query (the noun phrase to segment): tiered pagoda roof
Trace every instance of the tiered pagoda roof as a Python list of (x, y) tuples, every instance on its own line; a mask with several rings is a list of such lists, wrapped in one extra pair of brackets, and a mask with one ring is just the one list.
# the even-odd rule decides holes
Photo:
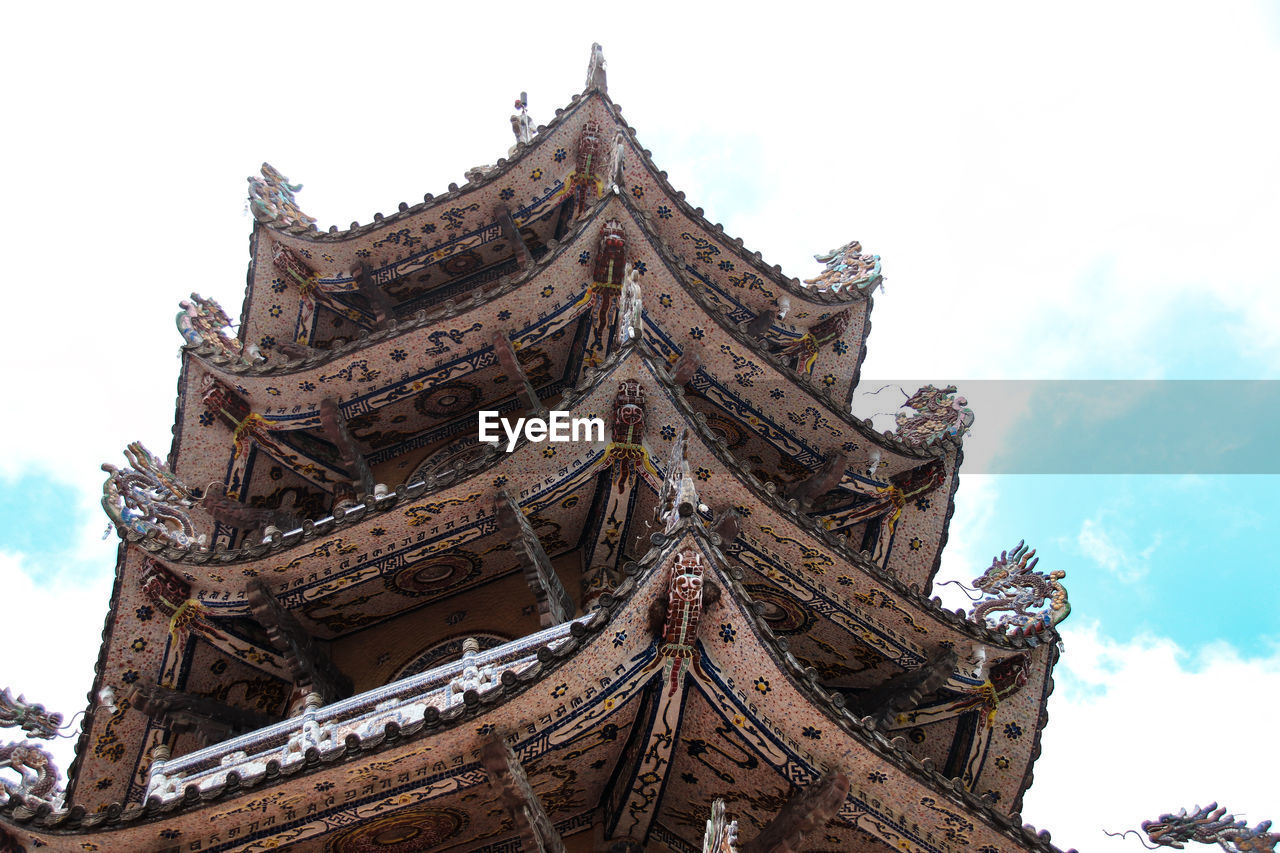
[[(970, 415), (951, 389), (922, 388), (890, 434), (850, 415), (881, 263), (854, 243), (821, 257), (827, 269), (807, 283), (786, 277), (683, 201), (609, 98), (597, 53), (584, 92), (536, 133), (520, 113), (510, 157), (468, 173), (468, 183), (366, 224), (323, 232), (299, 209), (294, 186), (268, 165), (252, 183), (251, 265), (238, 334), (217, 305), (193, 295), (178, 318), (184, 346), (173, 447), (166, 462), (131, 445), (128, 468), (109, 466), (103, 501), (123, 540), (96, 679), (64, 800), (17, 791), (0, 811), (0, 828), (15, 844), (56, 849), (203, 850), (701, 850), (708, 819), (737, 821), (740, 849), (860, 850), (1051, 850), (1047, 837), (1021, 828), (1018, 813), (1038, 751), (1066, 592), (1021, 549), (995, 563), (980, 585), (988, 597), (972, 614), (949, 612), (928, 595), (946, 537)], [(481, 409), (515, 419), (555, 410), (607, 422), (601, 441), (481, 443), (476, 428)]]

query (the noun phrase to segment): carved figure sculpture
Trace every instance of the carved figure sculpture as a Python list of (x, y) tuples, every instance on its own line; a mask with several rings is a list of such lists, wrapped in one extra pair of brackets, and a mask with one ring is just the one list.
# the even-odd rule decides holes
[(665, 674), (670, 685), (669, 695), (674, 695), (684, 671), (696, 657), (695, 643), (703, 604), (703, 582), (704, 568), (701, 554), (692, 549), (686, 549), (677, 555), (669, 570), (667, 612), (659, 653), (665, 661)]
[(616, 319), (616, 301), (621, 292), (626, 271), (625, 254), (626, 239), (619, 219), (610, 219), (603, 226), (600, 233), (593, 278), (591, 287), (592, 339), (591, 347), (595, 349), (602, 348), (605, 343), (608, 327)]
[(585, 121), (580, 132), (576, 156), (576, 170), (570, 177), (570, 191), (572, 195), (575, 215), (580, 215), (593, 199), (599, 198), (602, 193), (602, 181), (596, 174), (599, 167), (603, 144), (600, 137), (603, 132), (601, 126), (597, 121), (589, 119)]
[(133, 467), (120, 468), (104, 463), (101, 468), (110, 475), (104, 485), (103, 507), (122, 535), (129, 529), (143, 536), (160, 536), (175, 546), (185, 548), (194, 544), (203, 546), (205, 539), (203, 534), (197, 537), (189, 512), (195, 500), (194, 494), (168, 470), (167, 465), (151, 453), (138, 441), (129, 445), (124, 452)]
[(638, 271), (629, 262), (625, 269), (625, 277), (622, 285), (617, 330), (619, 344), (624, 345), (640, 337), (642, 317), (642, 298)]
[(606, 68), (602, 47), (599, 43), (593, 43), (589, 62), (585, 90), (598, 89), (603, 93), (607, 91)]
[(608, 446), (605, 459), (613, 466), (614, 479), (619, 491), (624, 491), (629, 478), (636, 474), (640, 464), (651, 468), (647, 450), (642, 443), (645, 427), (644, 394), (642, 386), (635, 380), (624, 380), (619, 384), (614, 406), (611, 442)]
[(60, 799), (59, 773), (49, 753), (33, 744), (23, 743), (0, 745), (0, 767), (15, 770), (23, 780), (17, 786), (5, 779), (0, 779), (0, 784), (8, 796), (20, 798), (29, 802), (57, 804)]
[(294, 194), (302, 189), (302, 184), (290, 184), (287, 178), (265, 161), (260, 168), (262, 178), (252, 176), (248, 177), (250, 208), (257, 220), (264, 222), (273, 222), (285, 226), (299, 225), (314, 226), (316, 220), (303, 213), (298, 207)]
[(1002, 552), (982, 576), (974, 580), (974, 587), (986, 594), (971, 610), (970, 618), (1005, 633), (1009, 637), (1032, 636), (1058, 624), (1070, 614), (1067, 590), (1059, 582), (1066, 572), (1059, 569), (1048, 574), (1034, 571), (1039, 559), (1021, 540), (1012, 552)]
[(951, 384), (941, 388), (928, 384), (921, 388), (904, 403), (902, 407), (916, 410), (915, 416), (900, 411), (896, 417), (896, 434), (906, 442), (914, 446), (928, 446), (945, 436), (960, 438), (971, 428), (975, 418), (973, 411), (967, 407), (967, 398), (956, 395), (957, 387)]
[(0, 692), (0, 727), (20, 726), (26, 735), (47, 739), (55, 738), (62, 725), (62, 715), (57, 713), (49, 713), (42, 705), (29, 703), (21, 693), (15, 700), (8, 687)]
[[(1215, 802), (1189, 814), (1184, 807), (1176, 814), (1169, 813), (1161, 815), (1156, 821), (1142, 821), (1141, 829), (1155, 846), (1147, 848), (1170, 847), (1183, 850), (1187, 842), (1217, 845), (1229, 853), (1274, 853), (1280, 840), (1280, 833), (1269, 832), (1272, 821), (1263, 821), (1251, 829), (1244, 820), (1238, 820)], [(1122, 837), (1131, 833), (1137, 834), (1133, 829), (1121, 833), (1105, 833), (1114, 837)]]
[(826, 264), (826, 269), (815, 278), (805, 280), (805, 284), (821, 289), (828, 289), (836, 293), (852, 288), (862, 292), (869, 287), (873, 288), (880, 280), (881, 264), (879, 255), (862, 254), (862, 247), (858, 241), (852, 241), (837, 249), (814, 257), (816, 261)]
[(665, 532), (671, 532), (681, 519), (692, 515), (698, 510), (699, 500), (687, 457), (687, 429), (682, 429), (678, 437), (672, 444), (669, 455), (666, 476), (658, 507), (659, 520), (664, 523)]

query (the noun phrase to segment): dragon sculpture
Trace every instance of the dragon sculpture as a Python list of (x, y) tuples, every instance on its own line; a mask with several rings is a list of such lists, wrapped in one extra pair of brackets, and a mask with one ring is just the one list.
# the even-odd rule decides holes
[(131, 530), (143, 536), (160, 536), (179, 548), (203, 544), (204, 536), (197, 537), (189, 512), (197, 499), (193, 492), (174, 476), (165, 463), (151, 453), (139, 442), (132, 442), (123, 453), (133, 467), (120, 468), (104, 463), (101, 468), (110, 475), (104, 484), (102, 505), (120, 533)]
[[(1169, 813), (1161, 815), (1156, 821), (1143, 821), (1140, 827), (1154, 846), (1143, 844), (1150, 849), (1165, 847), (1183, 849), (1187, 843), (1216, 844), (1229, 853), (1274, 853), (1280, 840), (1280, 833), (1269, 832), (1272, 821), (1263, 821), (1251, 829), (1245, 820), (1238, 820), (1215, 802), (1189, 814), (1184, 807), (1176, 814)], [(1103, 831), (1111, 837), (1123, 837), (1131, 833), (1138, 834), (1134, 829), (1120, 833)]]
[(190, 299), (180, 301), (181, 312), (176, 316), (176, 326), (188, 345), (195, 346), (209, 345), (231, 360), (251, 365), (266, 360), (255, 345), (243, 346), (226, 331), (233, 322), (216, 300), (205, 298), (193, 292)]
[(302, 212), (297, 205), (295, 193), (302, 189), (302, 184), (290, 184), (288, 179), (268, 163), (264, 162), (261, 167), (261, 178), (252, 176), (248, 178), (250, 208), (257, 220), (264, 222), (274, 222), (284, 226), (300, 225), (309, 227), (314, 225), (316, 220)]
[(828, 289), (836, 293), (852, 288), (864, 293), (869, 288), (873, 289), (881, 280), (881, 264), (879, 255), (864, 254), (859, 241), (851, 241), (838, 249), (814, 256), (815, 260), (826, 265), (826, 269), (815, 278), (805, 280), (805, 284), (821, 289)]
[(926, 447), (946, 436), (960, 438), (969, 430), (975, 419), (974, 413), (966, 406), (967, 400), (962, 396), (956, 396), (957, 387), (951, 384), (941, 388), (927, 384), (904, 402), (903, 408), (915, 410), (915, 416), (900, 411), (896, 417), (896, 433), (908, 444), (919, 447)]
[(62, 725), (62, 714), (48, 712), (43, 705), (28, 703), (22, 694), (14, 699), (9, 688), (5, 688), (0, 694), (0, 726), (7, 727), (20, 726), (27, 735), (47, 739), (56, 737)]
[(57, 804), (60, 800), (61, 789), (58, 783), (59, 774), (51, 755), (43, 749), (26, 742), (0, 746), (0, 768), (12, 769), (18, 773), (23, 781), (17, 786), (6, 780), (0, 778), (0, 785), (9, 797), (16, 797), (28, 802)]
[(982, 575), (974, 580), (973, 585), (986, 595), (971, 609), (970, 618), (1005, 633), (1009, 637), (1030, 637), (1058, 624), (1070, 614), (1070, 608), (1066, 590), (1059, 581), (1065, 576), (1065, 571), (1057, 570), (1047, 574), (1034, 571), (1038, 561), (1033, 550), (1029, 550), (1022, 540), (1011, 552), (1003, 552)]

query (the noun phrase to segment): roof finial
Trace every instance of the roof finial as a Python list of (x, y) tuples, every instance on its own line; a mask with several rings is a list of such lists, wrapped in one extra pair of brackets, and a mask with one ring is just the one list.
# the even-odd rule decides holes
[(605, 68), (606, 64), (604, 59), (602, 47), (599, 43), (593, 43), (586, 82), (586, 90), (598, 89), (601, 93), (607, 93), (607, 85)]
[(534, 134), (533, 123), (528, 114), (528, 98), (527, 93), (522, 91), (514, 106), (518, 113), (510, 117), (511, 125), (518, 144), (529, 144), (532, 140)]

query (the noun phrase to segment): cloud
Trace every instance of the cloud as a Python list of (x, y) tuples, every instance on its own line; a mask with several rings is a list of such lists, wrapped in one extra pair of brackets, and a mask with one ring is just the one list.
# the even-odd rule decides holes
[(1136, 829), (1141, 821), (1215, 800), (1252, 824), (1267, 819), (1280, 820), (1280, 787), (1271, 758), (1275, 754), (1274, 709), (1280, 705), (1280, 644), (1247, 655), (1227, 644), (1212, 644), (1189, 653), (1168, 639), (1148, 634), (1123, 643), (1111, 639), (1095, 624), (1086, 621), (1064, 629), (1066, 652), (1055, 670), (1056, 690), (1049, 703), (1050, 722), (1042, 738), (1043, 753), (1035, 766), (1035, 780), (1024, 801), (1023, 820), (1052, 832), (1054, 843), (1063, 849), (1134, 851), (1136, 841), (1108, 838), (1101, 830)]
[[(4, 626), (7, 639), (2, 688), (7, 685), (15, 696), (22, 694), (31, 702), (44, 705), (49, 711), (62, 713), (65, 723), (86, 707), (111, 589), (111, 572), (102, 570), (100, 559), (87, 567), (65, 557), (54, 558), (0, 550), (0, 586), (11, 606), (5, 608)], [(80, 723), (76, 721), (72, 737), (39, 744), (52, 753), (64, 779), (72, 758)], [(23, 734), (17, 730), (3, 732), (4, 740), (22, 740)]]
[(1150, 544), (1140, 550), (1134, 548), (1125, 533), (1104, 525), (1101, 513), (1093, 518), (1084, 520), (1076, 539), (1076, 544), (1085, 556), (1126, 583), (1134, 583), (1146, 577), (1149, 571), (1151, 558), (1161, 543), (1162, 535), (1158, 531), (1153, 534)]

